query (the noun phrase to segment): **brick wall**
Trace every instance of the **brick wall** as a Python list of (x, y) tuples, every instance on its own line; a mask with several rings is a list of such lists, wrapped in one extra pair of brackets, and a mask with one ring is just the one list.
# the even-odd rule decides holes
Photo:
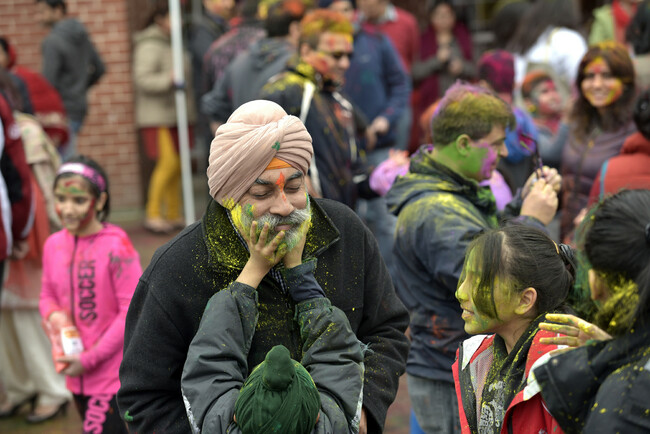
[[(78, 150), (98, 161), (107, 170), (111, 186), (111, 208), (116, 211), (142, 210), (142, 199), (139, 157), (134, 119), (133, 95), (131, 75), (131, 32), (129, 22), (128, 0), (68, 0), (68, 14), (83, 22), (106, 65), (107, 72), (98, 85), (89, 91), (89, 111), (79, 138)], [(0, 33), (8, 37), (17, 50), (19, 64), (41, 71), (40, 43), (47, 32), (35, 19), (36, 6), (34, 0), (1, 0), (0, 5)]]

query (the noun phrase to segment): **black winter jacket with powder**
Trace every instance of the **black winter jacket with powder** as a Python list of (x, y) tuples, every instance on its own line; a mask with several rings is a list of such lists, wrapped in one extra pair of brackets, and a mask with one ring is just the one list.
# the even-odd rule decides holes
[[(207, 302), (215, 292), (227, 288), (239, 275), (248, 258), (248, 253), (228, 219), (225, 208), (212, 201), (201, 221), (192, 225), (157, 251), (139, 282), (127, 315), (123, 364), (120, 369), (121, 388), (118, 393), (118, 404), (121, 414), (132, 432), (190, 433), (190, 428), (181, 395), (181, 376), (190, 343), (197, 331)], [(318, 266), (314, 274), (330, 302), (345, 313), (357, 338), (369, 347), (364, 358), (365, 371), (363, 404), (368, 416), (368, 432), (382, 432), (387, 410), (396, 395), (400, 375), (404, 372), (409, 343), (403, 333), (408, 323), (408, 313), (397, 297), (373, 236), (354, 213), (344, 205), (327, 199), (314, 199), (312, 203), (312, 225), (307, 236), (303, 259), (317, 258)], [(294, 359), (301, 360), (300, 328), (294, 319), (295, 303), (269, 273), (258, 287), (259, 317), (247, 363), (251, 368), (259, 364), (274, 345), (285, 345)]]

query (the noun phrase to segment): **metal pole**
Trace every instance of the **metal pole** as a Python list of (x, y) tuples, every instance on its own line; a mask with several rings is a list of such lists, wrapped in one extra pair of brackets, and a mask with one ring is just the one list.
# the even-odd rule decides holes
[(181, 166), (183, 199), (184, 199), (184, 215), (186, 224), (188, 225), (196, 221), (190, 156), (186, 100), (185, 96), (184, 61), (182, 41), (181, 16), (180, 0), (169, 0), (169, 6), (171, 29), (171, 34), (174, 74), (174, 80), (176, 88), (175, 97)]

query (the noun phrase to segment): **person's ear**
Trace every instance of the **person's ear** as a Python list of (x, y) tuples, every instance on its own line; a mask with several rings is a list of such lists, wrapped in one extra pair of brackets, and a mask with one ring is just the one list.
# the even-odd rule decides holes
[(289, 30), (288, 34), (291, 40), (297, 45), (300, 37), (300, 22), (298, 21), (293, 21), (289, 26)]
[(108, 196), (106, 192), (102, 192), (98, 198), (95, 205), (95, 208), (97, 212), (101, 212), (104, 208), (105, 207)]
[(522, 316), (526, 315), (530, 312), (534, 311), (537, 299), (537, 293), (536, 289), (532, 287), (528, 287), (518, 294), (519, 301), (517, 305), (514, 310), (515, 313)]
[(588, 273), (590, 291), (591, 293), (591, 299), (595, 301), (600, 301), (604, 302), (609, 298), (610, 294), (609, 288), (606, 282), (598, 274), (594, 269), (590, 269)]
[(464, 157), (467, 156), (470, 150), (470, 144), (471, 140), (467, 134), (462, 134), (456, 138), (454, 145), (458, 154)]
[(302, 42), (300, 45), (299, 49), (299, 53), (301, 58), (305, 58), (309, 56), (309, 55), (313, 50), (307, 42)]

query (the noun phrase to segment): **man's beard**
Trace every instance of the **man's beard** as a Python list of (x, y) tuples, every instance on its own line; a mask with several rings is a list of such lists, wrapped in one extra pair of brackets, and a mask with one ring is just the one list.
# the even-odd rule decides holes
[[(231, 211), (233, 218), (237, 225), (246, 237), (248, 238), (253, 221), (257, 221), (256, 237), (258, 239), (266, 222), (269, 226), (267, 240), (267, 244), (271, 242), (279, 232), (274, 229), (281, 225), (292, 225), (291, 229), (285, 231), (285, 235), (278, 247), (285, 245), (287, 252), (294, 248), (300, 241), (311, 225), (311, 206), (308, 198), (305, 208), (301, 209), (295, 209), (292, 213), (287, 216), (280, 216), (268, 213), (263, 215), (256, 219), (250, 210), (243, 211), (239, 204)], [(239, 219), (235, 218), (237, 213), (241, 214)]]

